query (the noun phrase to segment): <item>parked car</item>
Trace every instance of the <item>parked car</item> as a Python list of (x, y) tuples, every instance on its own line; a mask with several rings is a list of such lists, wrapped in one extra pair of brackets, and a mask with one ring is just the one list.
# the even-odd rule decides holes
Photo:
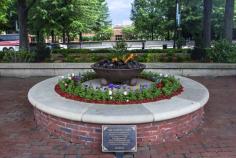
[(46, 46), (48, 48), (51, 50), (56, 49), (67, 49), (67, 45), (58, 43), (47, 43)]

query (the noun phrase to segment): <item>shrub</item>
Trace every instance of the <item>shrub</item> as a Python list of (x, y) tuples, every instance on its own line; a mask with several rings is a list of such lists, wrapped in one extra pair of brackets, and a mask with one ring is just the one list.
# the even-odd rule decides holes
[(213, 47), (212, 49), (208, 49), (206, 55), (207, 53), (207, 59), (212, 62), (231, 63), (235, 63), (236, 61), (236, 45), (229, 42), (225, 40), (220, 40), (222, 41), (213, 42)]
[(112, 48), (116, 51), (114, 52), (117, 53), (122, 54), (127, 53), (128, 46), (126, 42), (123, 40), (119, 41), (117, 41), (115, 46)]
[(196, 47), (191, 51), (188, 52), (191, 53), (191, 59), (197, 61), (205, 61), (206, 59), (206, 52), (207, 50), (203, 48)]
[[(143, 50), (139, 49), (135, 50), (128, 50), (127, 49), (125, 53), (119, 53), (114, 49), (109, 49), (105, 48), (107, 49), (97, 49), (93, 50), (85, 49), (65, 49), (53, 50), (52, 57), (56, 58), (52, 59), (57, 61), (57, 56), (59, 56), (58, 58), (60, 58), (59, 61), (63, 58), (65, 62), (94, 62), (108, 58), (109, 59), (110, 59), (115, 56), (117, 56), (116, 57), (120, 55), (121, 57), (126, 53), (132, 53), (137, 54), (136, 60), (140, 62), (157, 62), (161, 61), (168, 62), (175, 62), (177, 61), (177, 56), (181, 55), (182, 56), (183, 56), (178, 59), (180, 61), (185, 61), (185, 59), (189, 60), (190, 62), (189, 58), (184, 58), (186, 57), (185, 56), (189, 56), (190, 49), (164, 49), (166, 50), (158, 49), (149, 49)], [(74, 59), (71, 57), (66, 57), (71, 54), (72, 54), (78, 59)], [(90, 56), (89, 56), (85, 54), (90, 54)], [(83, 58), (84, 60), (81, 59)]]
[(147, 58), (149, 54), (147, 53), (143, 54), (140, 55), (139, 53), (138, 56), (136, 58), (137, 61), (142, 62), (147, 62)]
[(166, 57), (167, 55), (167, 62), (172, 62), (173, 60), (174, 54), (172, 53), (167, 53)]
[(158, 62), (159, 60), (159, 56), (161, 55), (157, 54), (149, 53), (148, 54), (146, 58), (146, 62)]
[(98, 49), (90, 50), (91, 53), (115, 53), (114, 49), (108, 49), (110, 48), (106, 49), (108, 48), (101, 48), (103, 49)]
[(35, 55), (36, 55), (35, 58), (36, 61), (39, 62), (45, 61), (46, 59), (50, 57), (50, 52), (51, 52), (49, 48), (47, 48), (45, 44), (39, 44), (36, 46)]
[(91, 50), (87, 49), (56, 49), (51, 52), (54, 54), (71, 54), (82, 53), (86, 54), (84, 53), (91, 53)]
[(31, 62), (34, 61), (35, 57), (35, 54), (30, 52), (24, 51), (14, 52), (16, 51), (9, 51), (5, 52), (3, 57), (2, 60), (4, 62), (25, 62), (23, 63), (27, 62)]
[(83, 36), (83, 41), (93, 41), (94, 39), (94, 37), (87, 36)]
[(5, 53), (2, 51), (0, 51), (0, 60), (1, 62), (3, 58)]
[(81, 63), (90, 62), (94, 62), (96, 58), (97, 57), (93, 55), (95, 54), (90, 53), (87, 53), (83, 54), (68, 54), (64, 56), (63, 61), (64, 62), (77, 62)]
[[(87, 49), (56, 49), (52, 51), (52, 54), (64, 54), (81, 53), (114, 53), (118, 52), (114, 49), (108, 48), (104, 48), (100, 49), (91, 50)], [(125, 53), (133, 53), (137, 54), (150, 53), (182, 53), (186, 54), (190, 52), (192, 50), (188, 49), (164, 49), (166, 50), (160, 49), (147, 49), (143, 50), (139, 49), (135, 49), (133, 50), (126, 50)]]
[(184, 57), (179, 55), (178, 55), (176, 59), (177, 62), (183, 62), (184, 61)]

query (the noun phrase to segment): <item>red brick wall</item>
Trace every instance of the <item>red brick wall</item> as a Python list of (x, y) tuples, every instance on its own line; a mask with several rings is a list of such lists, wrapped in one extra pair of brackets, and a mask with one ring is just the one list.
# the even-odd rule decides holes
[[(180, 137), (181, 137), (195, 129), (202, 122), (203, 118), (204, 112), (203, 108), (187, 115), (172, 119), (164, 121), (157, 122), (151, 123), (137, 124), (137, 138), (138, 146), (143, 146), (149, 144), (157, 144), (168, 141), (174, 141)], [(94, 147), (101, 147), (101, 125), (97, 124), (86, 123), (59, 118), (45, 113), (35, 108), (34, 112), (37, 124), (41, 127), (45, 128), (52, 134), (60, 137), (71, 142), (75, 143), (88, 145)]]

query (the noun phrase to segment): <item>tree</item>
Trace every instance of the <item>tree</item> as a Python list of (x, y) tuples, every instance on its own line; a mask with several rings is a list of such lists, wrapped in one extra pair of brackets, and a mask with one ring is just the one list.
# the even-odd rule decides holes
[(95, 32), (99, 32), (100, 30), (107, 29), (110, 27), (111, 27), (111, 21), (109, 19), (109, 10), (107, 4), (108, 3), (104, 0), (98, 0), (98, 5), (96, 7), (98, 11), (99, 12), (95, 12), (98, 14), (94, 27), (92, 28)]
[(203, 47), (205, 48), (210, 47), (211, 43), (211, 22), (212, 6), (212, 0), (204, 0), (204, 4), (203, 17)]
[(95, 36), (96, 40), (110, 40), (112, 35), (113, 35), (113, 31), (112, 27), (103, 27), (105, 28), (98, 30), (100, 31), (97, 31)]
[[(174, 0), (164, 0), (166, 1), (158, 0), (134, 0), (134, 3), (132, 4), (131, 19), (134, 23), (135, 28), (139, 34), (143, 34), (144, 39), (145, 38), (149, 35), (149, 39), (157, 38), (158, 39), (167, 39), (169, 40), (174, 38), (175, 26), (175, 10), (176, 5)], [(196, 39), (201, 35), (201, 25), (200, 27), (202, 17), (201, 13), (202, 9), (202, 2), (198, 0), (181, 0), (180, 2), (181, 22), (182, 34), (185, 38)]]
[(232, 42), (233, 29), (233, 25), (234, 11), (234, 0), (226, 0), (225, 8), (224, 19), (224, 38), (230, 42)]
[(10, 0), (3, 0), (5, 1), (1, 1), (0, 10), (0, 32), (6, 29), (7, 25), (7, 24), (9, 21), (8, 14), (8, 10), (10, 6), (11, 2)]
[(29, 23), (32, 32), (35, 33), (41, 37), (40, 40), (45, 35), (51, 35), (53, 40), (55, 34), (63, 37), (63, 43), (68, 42), (73, 38), (80, 34), (80, 39), (82, 39), (82, 32), (97, 32), (101, 35), (103, 32), (107, 33), (107, 31), (111, 25), (111, 23), (108, 19), (109, 14), (108, 13), (108, 9), (107, 4), (105, 0), (89, 0), (91, 1), (83, 0), (69, 0), (71, 1), (66, 0), (60, 1), (62, 0), (45, 0), (43, 1), (38, 1), (30, 13)]
[(212, 40), (217, 40), (222, 39), (223, 35), (223, 30), (222, 32), (224, 25), (223, 27), (224, 21), (224, 6), (225, 2), (221, 0), (214, 0), (213, 6), (212, 9), (211, 24), (212, 24), (211, 26)]
[(136, 33), (135, 28), (134, 26), (127, 26), (123, 28), (122, 31), (124, 38), (124, 39), (129, 40), (133, 40), (138, 38), (138, 34)]
[(28, 15), (29, 11), (36, 1), (37, 0), (33, 0), (29, 2), (25, 0), (17, 0), (17, 8), (18, 16), (19, 26), (20, 32), (19, 30), (20, 40), (20, 49), (23, 50), (27, 50), (28, 52), (29, 48), (28, 31), (28, 23), (27, 25), (28, 19)]
[(157, 35), (160, 34), (160, 27), (164, 18), (161, 13), (162, 12), (161, 7), (161, 2), (163, 1), (157, 0), (135, 0), (132, 5), (131, 18), (131, 19), (134, 23), (135, 28), (137, 29), (138, 33), (142, 33), (144, 38), (147, 38), (153, 40), (154, 38), (158, 38)]
[(44, 42), (44, 38), (45, 32), (49, 32), (52, 30), (54, 30), (55, 24), (54, 20), (53, 22), (53, 16), (49, 13), (51, 13), (51, 9), (49, 8), (53, 7), (54, 9), (54, 3), (50, 3), (51, 7), (49, 6), (49, 2), (47, 1), (37, 1), (29, 13), (28, 23), (29, 25), (30, 32), (31, 34), (35, 34), (37, 38), (37, 43), (42, 43)]
[(99, 2), (97, 8), (99, 12), (96, 13), (98, 14), (94, 27), (92, 29), (96, 34), (95, 36), (96, 40), (110, 40), (112, 35), (113, 35), (113, 29), (112, 31), (111, 21), (109, 19), (109, 10), (107, 4), (108, 3), (104, 0), (99, 0)]

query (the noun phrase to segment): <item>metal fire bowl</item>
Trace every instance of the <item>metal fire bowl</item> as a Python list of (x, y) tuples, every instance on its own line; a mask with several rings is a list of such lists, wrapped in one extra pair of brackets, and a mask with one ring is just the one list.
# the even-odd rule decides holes
[(141, 63), (139, 68), (125, 69), (116, 69), (96, 67), (94, 63), (91, 67), (96, 73), (99, 78), (103, 78), (107, 80), (108, 82), (115, 83), (122, 83), (126, 81), (130, 81), (130, 80), (139, 76), (139, 75), (146, 67), (143, 63), (142, 65)]

